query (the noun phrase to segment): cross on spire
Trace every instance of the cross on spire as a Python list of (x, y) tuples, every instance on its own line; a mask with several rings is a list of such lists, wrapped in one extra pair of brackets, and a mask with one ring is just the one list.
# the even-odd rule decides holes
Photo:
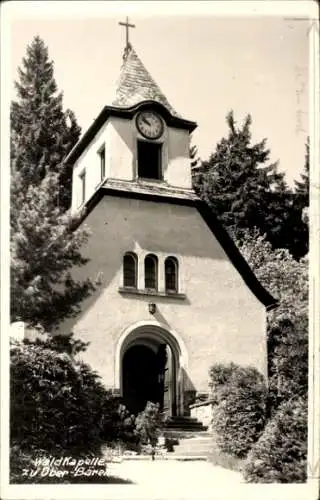
[(135, 26), (134, 24), (130, 24), (129, 21), (128, 17), (126, 17), (126, 22), (119, 22), (118, 24), (125, 27), (126, 31), (126, 41), (125, 52), (129, 52), (128, 51), (131, 46), (130, 42), (129, 41), (129, 28), (135, 28)]

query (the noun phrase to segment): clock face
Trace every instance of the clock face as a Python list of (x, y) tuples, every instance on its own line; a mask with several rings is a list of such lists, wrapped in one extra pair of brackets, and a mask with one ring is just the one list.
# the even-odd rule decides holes
[(136, 120), (136, 124), (139, 131), (142, 135), (149, 139), (157, 139), (162, 135), (164, 127), (163, 122), (159, 115), (151, 111), (141, 111), (137, 116)]

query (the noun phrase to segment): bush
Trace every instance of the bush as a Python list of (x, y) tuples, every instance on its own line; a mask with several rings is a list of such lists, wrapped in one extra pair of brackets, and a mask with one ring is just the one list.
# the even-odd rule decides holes
[(261, 437), (248, 454), (243, 470), (246, 482), (262, 482), (267, 483), (278, 482), (282, 483), (305, 482), (307, 478), (307, 402), (306, 398), (300, 398), (283, 403), (279, 408), (273, 419), (269, 421)]
[(269, 330), (268, 341), (269, 363), (269, 404), (271, 417), (276, 412), (279, 405), (293, 398), (303, 397), (307, 394), (308, 388), (308, 317), (303, 315), (294, 319), (294, 321), (284, 317), (277, 321)]
[(88, 455), (91, 453), (98, 454), (100, 450), (101, 437), (105, 415), (110, 411), (111, 396), (102, 385), (97, 374), (86, 364), (74, 361), (68, 354), (56, 351), (37, 344), (26, 344), (14, 341), (11, 345), (10, 387), (11, 393), (10, 426), (11, 446), (17, 445), (26, 453), (30, 450), (41, 449), (50, 454), (56, 454), (66, 452), (77, 454), (84, 452)]
[(25, 338), (24, 343), (27, 344), (31, 343), (38, 345), (60, 352), (64, 352), (68, 354), (73, 357), (77, 354), (86, 350), (90, 342), (83, 342), (82, 340), (74, 338), (74, 334), (72, 332), (67, 334), (57, 334), (53, 335), (46, 333), (43, 329), (39, 329), (39, 333), (43, 335), (37, 337), (32, 343)]
[(103, 423), (103, 436), (105, 440), (112, 447), (116, 444), (122, 445), (126, 449), (137, 451), (139, 450), (139, 437), (135, 431), (135, 416), (130, 413), (122, 402), (122, 398), (113, 398), (113, 407), (110, 413), (106, 413)]
[[(17, 445), (15, 445), (10, 447), (10, 459), (9, 457), (10, 465), (10, 483), (23, 483), (27, 482), (24, 476), (23, 471), (33, 469), (33, 462), (32, 458), (31, 451), (25, 452)], [(33, 450), (36, 452), (37, 454), (37, 450)]]
[(248, 367), (241, 367), (232, 363), (228, 365), (216, 365), (211, 368), (210, 373), (212, 385), (212, 396), (215, 403), (213, 414), (213, 430), (215, 434), (216, 443), (221, 451), (240, 458), (244, 457), (260, 436), (264, 428), (266, 415), (266, 404), (267, 390), (263, 376), (254, 368)]
[(159, 409), (159, 405), (152, 402), (147, 402), (146, 408), (143, 412), (139, 413), (136, 419), (136, 432), (140, 439), (141, 443), (146, 445), (149, 444), (154, 448), (157, 444), (160, 431), (162, 425), (162, 421), (161, 416)]

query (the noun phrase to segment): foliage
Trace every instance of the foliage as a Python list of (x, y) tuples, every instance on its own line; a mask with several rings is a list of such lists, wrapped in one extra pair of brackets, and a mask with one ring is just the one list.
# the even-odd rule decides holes
[(38, 186), (30, 185), (25, 193), (20, 187), (22, 180), (21, 176), (18, 172), (13, 179), (15, 195), (12, 199), (11, 210), (11, 315), (12, 321), (22, 320), (31, 325), (41, 324), (46, 330), (54, 327), (65, 318), (72, 316), (78, 312), (80, 302), (94, 290), (94, 285), (89, 279), (82, 281), (76, 281), (70, 274), (71, 269), (83, 266), (88, 261), (80, 254), (80, 249), (86, 242), (88, 238), (88, 232), (83, 228), (74, 229), (73, 225), (75, 221), (56, 204), (55, 200), (58, 190), (57, 174), (48, 173)]
[(80, 282), (71, 277), (70, 270), (85, 265), (86, 259), (81, 256), (80, 249), (87, 242), (88, 234), (85, 229), (74, 230), (77, 223), (66, 211), (70, 204), (71, 184), (71, 170), (62, 162), (79, 137), (80, 130), (71, 111), (62, 111), (62, 94), (57, 94), (57, 87), (53, 74), (53, 62), (49, 61), (47, 47), (39, 37), (35, 37), (30, 46), (27, 47), (27, 54), (23, 61), (23, 69), (19, 68), (20, 81), (16, 83), (18, 101), (12, 102), (11, 113), (11, 210), (10, 214), (11, 234), (11, 321), (22, 320), (33, 326), (39, 324), (45, 329), (53, 328), (66, 317), (72, 316), (78, 312), (80, 302), (93, 291), (94, 286), (90, 279)]
[(308, 213), (310, 198), (310, 142), (308, 137), (305, 147), (306, 148), (304, 168), (299, 180), (295, 182), (294, 196), (295, 198), (295, 211), (299, 214), (301, 214), (302, 223), (303, 239), (306, 243), (306, 248), (308, 248), (309, 230), (309, 213)]
[(80, 361), (74, 361), (68, 354), (55, 351), (36, 344), (25, 344), (14, 340), (11, 345), (10, 388), (11, 397), (10, 420), (10, 432), (11, 446), (18, 445), (23, 452), (29, 452), (36, 448), (52, 454), (67, 452), (70, 454), (99, 453), (104, 418), (111, 408), (111, 396), (101, 383), (98, 375), (87, 365)]
[(269, 363), (269, 399), (268, 403), (270, 412), (273, 414), (281, 403), (287, 401), (293, 397), (306, 396), (308, 389), (308, 331), (307, 318), (298, 318), (293, 322), (287, 319), (280, 320), (277, 327), (270, 329), (268, 337)]
[(135, 416), (130, 413), (122, 402), (121, 398), (114, 397), (112, 403), (112, 410), (105, 415), (103, 422), (103, 437), (110, 445), (120, 444), (125, 448), (137, 451), (140, 449), (139, 442), (139, 437), (135, 431)]
[(196, 171), (199, 167), (201, 162), (198, 152), (198, 147), (195, 145), (191, 145), (189, 151), (189, 153), (191, 161), (191, 169), (192, 171)]
[[(10, 482), (15, 483), (57, 483), (90, 482), (119, 482), (116, 478), (108, 476), (104, 481), (101, 476), (73, 477), (74, 467), (70, 466), (70, 474), (63, 478), (56, 476), (43, 476), (39, 473), (39, 459), (53, 457), (60, 459), (63, 455), (75, 459), (101, 456), (101, 445), (107, 443), (113, 448), (119, 441), (127, 448), (139, 449), (139, 437), (135, 432), (135, 420), (120, 403), (120, 399), (113, 396), (102, 386), (99, 376), (87, 365), (74, 359), (74, 355), (86, 349), (86, 344), (68, 335), (65, 340), (60, 336), (44, 338), (43, 336), (34, 342), (26, 341), (11, 341), (11, 415)], [(38, 470), (38, 474), (25, 475), (23, 470)]]
[(205, 200), (231, 234), (240, 239), (245, 229), (257, 228), (261, 234), (266, 234), (273, 247), (289, 249), (296, 258), (306, 254), (307, 249), (307, 236), (305, 232), (306, 228), (301, 216), (301, 209), (295, 206), (295, 200), (294, 193), (288, 188), (283, 173), (277, 172), (277, 164), (267, 164), (270, 152), (266, 147), (266, 139), (252, 145), (250, 128), (252, 123), (251, 116), (247, 115), (242, 127), (237, 127), (232, 110), (226, 117), (229, 132), (227, 138), (222, 138), (207, 161), (202, 162), (201, 168), (196, 171), (193, 180), (194, 188), (201, 198)]
[(307, 416), (308, 414), (306, 397), (287, 401), (281, 405), (273, 419), (268, 422), (262, 435), (250, 451), (244, 465), (244, 476), (246, 481), (251, 482), (261, 482), (270, 483), (277, 482), (284, 483), (305, 482), (307, 477)]
[(145, 410), (137, 415), (136, 420), (136, 432), (139, 436), (142, 444), (146, 444), (150, 443), (153, 448), (156, 446), (162, 424), (161, 415), (159, 409), (159, 405), (152, 402), (147, 402)]
[(9, 465), (10, 463), (10, 483), (19, 483), (24, 482), (23, 471), (33, 469), (34, 462), (32, 458), (37, 451), (37, 449), (31, 450), (27, 452), (21, 449), (19, 445), (15, 445), (10, 448)]
[(117, 418), (115, 419), (117, 432), (116, 433), (117, 437), (121, 442), (125, 443), (127, 447), (131, 442), (134, 446), (137, 442), (137, 436), (135, 432), (136, 424), (136, 419), (134, 415), (130, 413), (124, 405), (120, 404), (117, 409)]
[(246, 454), (259, 437), (263, 430), (265, 423), (267, 390), (263, 376), (254, 368), (250, 367), (242, 367), (232, 363), (228, 365), (217, 364), (213, 366), (210, 371), (210, 376), (212, 387), (212, 396), (215, 403), (213, 411), (213, 429), (218, 447), (224, 452), (240, 458), (246, 455)]
[(27, 48), (27, 53), (22, 62), (23, 69), (18, 68), (19, 80), (15, 84), (18, 99), (11, 104), (11, 163), (12, 175), (19, 171), (21, 179), (20, 188), (26, 191), (30, 185), (38, 185), (48, 171), (58, 173), (59, 191), (59, 206), (65, 210), (69, 208), (71, 199), (72, 168), (63, 162), (67, 154), (79, 139), (80, 130), (73, 112), (68, 109), (64, 112), (62, 101), (62, 93), (58, 93), (55, 79), (53, 62), (49, 60), (48, 49), (40, 38), (36, 36)]
[(34, 343), (43, 347), (54, 350), (61, 353), (64, 352), (74, 358), (77, 354), (86, 350), (90, 342), (84, 342), (79, 339), (75, 339), (73, 333), (65, 334), (48, 335), (43, 331), (39, 331), (44, 335), (37, 336), (33, 343), (28, 340), (29, 339), (24, 339), (24, 344)]
[(308, 367), (308, 262), (307, 258), (296, 261), (286, 249), (273, 249), (265, 237), (256, 233), (252, 234), (246, 233), (239, 247), (242, 253), (255, 273), (260, 282), (266, 287), (271, 294), (279, 300), (279, 306), (268, 313), (268, 351), (269, 373), (269, 395), (271, 408), (273, 412), (281, 402), (287, 400), (293, 396), (298, 396), (306, 393), (307, 389)]
[(295, 182), (295, 188), (296, 200), (299, 205), (303, 208), (309, 206), (309, 199), (310, 177), (310, 142), (308, 137), (305, 147), (306, 147), (304, 168), (299, 180)]
[(238, 242), (239, 249), (254, 272), (257, 278), (279, 302), (279, 307), (269, 313), (269, 323), (272, 325), (278, 322), (283, 316), (293, 320), (297, 317), (305, 317), (308, 313), (308, 259), (306, 258), (296, 261), (286, 249), (273, 249), (271, 244), (268, 241), (266, 235), (262, 236), (256, 231), (248, 231), (243, 234), (242, 240)]

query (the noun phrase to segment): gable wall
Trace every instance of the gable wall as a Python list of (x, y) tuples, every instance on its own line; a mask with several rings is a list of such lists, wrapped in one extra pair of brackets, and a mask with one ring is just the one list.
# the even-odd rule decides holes
[[(78, 273), (79, 277), (100, 277), (101, 284), (93, 297), (84, 302), (81, 313), (76, 321), (70, 320), (61, 327), (64, 332), (73, 331), (80, 339), (91, 342), (85, 357), (102, 375), (106, 384), (111, 387), (118, 387), (115, 372), (115, 354), (118, 340), (125, 329), (140, 321), (155, 320), (177, 332), (183, 340), (188, 353), (187, 373), (191, 383), (198, 391), (207, 391), (209, 367), (216, 362), (234, 362), (243, 365), (252, 365), (266, 375), (266, 319), (265, 308), (256, 298), (244, 282), (195, 208), (169, 204), (105, 196), (87, 217), (85, 223), (92, 233), (85, 251), (92, 261)], [(119, 289), (122, 285), (122, 255), (128, 251), (135, 251), (140, 258), (141, 270), (143, 266), (143, 258), (149, 251), (158, 255), (160, 270), (166, 256), (173, 255), (179, 258), (181, 285), (180, 291), (186, 294), (186, 300), (120, 294)], [(152, 317), (148, 311), (148, 302), (157, 303), (157, 313)], [(140, 274), (140, 282), (143, 287), (143, 279)]]

